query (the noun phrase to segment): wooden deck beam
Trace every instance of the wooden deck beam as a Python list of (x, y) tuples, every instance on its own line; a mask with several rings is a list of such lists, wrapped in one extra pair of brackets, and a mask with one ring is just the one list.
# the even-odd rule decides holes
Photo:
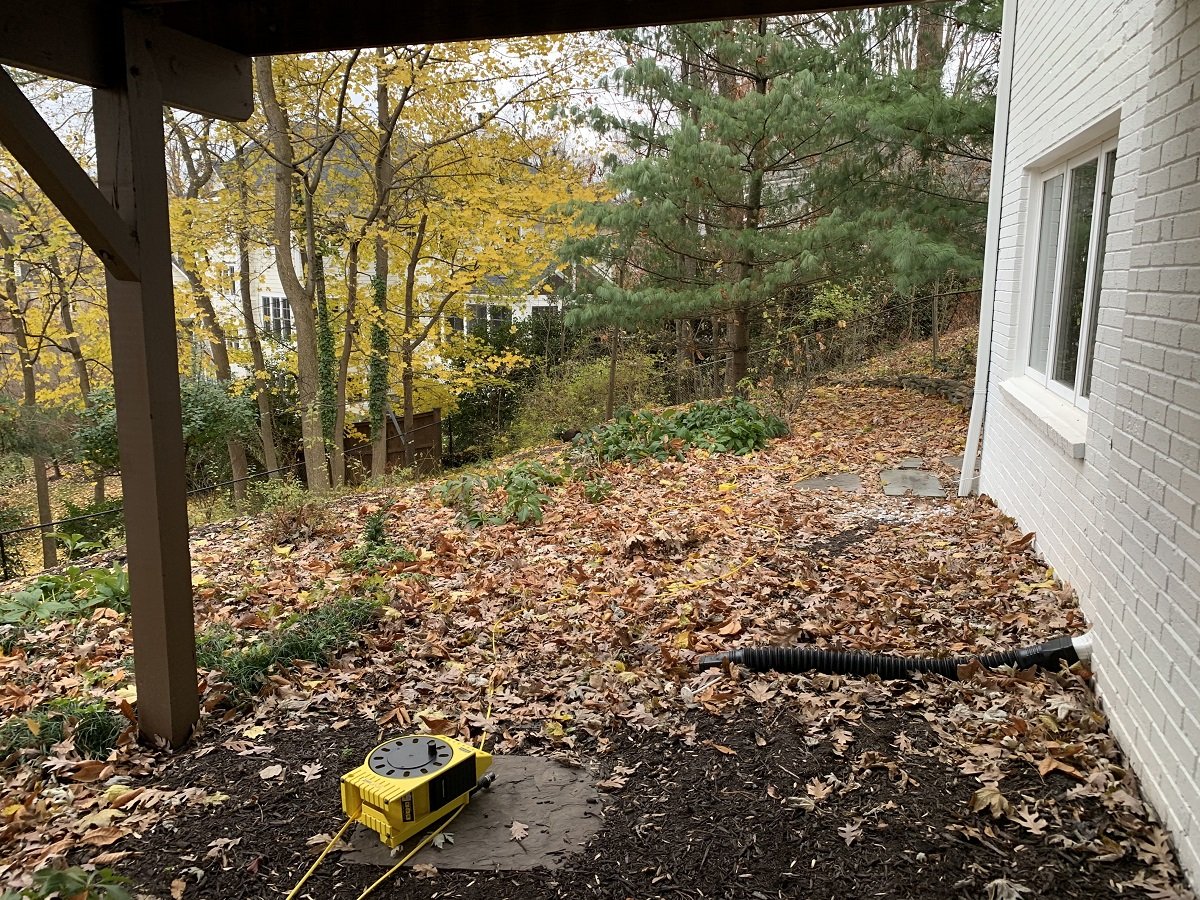
[[(16, 0), (0, 3), (0, 63), (81, 83), (94, 88), (120, 87), (124, 70), (122, 9), (120, 4), (99, 0)], [(164, 104), (222, 119), (245, 120), (253, 113), (252, 64), (246, 55), (159, 24), (155, 12), (143, 13), (140, 35), (155, 57)]]
[(135, 281), (138, 277), (138, 249), (131, 228), (117, 213), (8, 74), (0, 68), (0, 141), (14, 156), (116, 278)]

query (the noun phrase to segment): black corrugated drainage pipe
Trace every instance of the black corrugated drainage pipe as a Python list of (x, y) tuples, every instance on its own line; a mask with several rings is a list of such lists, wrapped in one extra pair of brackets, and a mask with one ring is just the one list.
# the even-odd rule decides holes
[(1078, 637), (1061, 637), (1030, 647), (980, 656), (926, 657), (911, 657), (851, 651), (826, 650), (809, 647), (775, 647), (745, 648), (701, 657), (697, 667), (704, 669), (720, 666), (727, 662), (758, 672), (773, 671), (791, 673), (815, 672), (858, 676), (873, 675), (891, 679), (908, 677), (916, 673), (938, 674), (951, 679), (957, 678), (959, 667), (977, 661), (986, 668), (1009, 666), (1019, 669), (1038, 667), (1057, 669), (1063, 661), (1069, 664), (1090, 658), (1091, 636), (1086, 634)]

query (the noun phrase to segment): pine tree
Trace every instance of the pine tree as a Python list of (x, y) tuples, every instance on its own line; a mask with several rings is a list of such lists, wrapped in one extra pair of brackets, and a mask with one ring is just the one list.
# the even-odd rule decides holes
[(953, 17), (959, 8), (986, 13), (997, 4), (976, 0), (917, 13), (913, 9), (699, 24), (614, 33), (622, 55), (633, 61), (612, 79), (628, 100), (620, 113), (594, 112), (591, 117), (597, 129), (623, 138), (626, 156), (609, 159), (616, 202), (587, 205), (580, 215), (599, 235), (566, 247), (568, 258), (607, 260), (613, 272), (626, 263), (630, 272), (625, 285), (602, 284), (574, 321), (621, 324), (714, 317), (724, 324), (725, 387), (732, 390), (748, 371), (750, 323), (761, 308), (787, 301), (819, 282), (872, 275), (905, 290), (951, 272), (968, 276), (979, 269), (992, 107), (989, 74), (994, 71), (994, 52), (979, 54), (978, 70), (945, 74), (948, 59), (961, 66), (991, 21), (986, 14), (968, 25)]

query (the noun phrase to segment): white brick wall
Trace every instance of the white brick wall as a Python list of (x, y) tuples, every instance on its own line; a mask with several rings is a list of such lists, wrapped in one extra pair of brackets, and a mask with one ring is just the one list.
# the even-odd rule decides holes
[[(1096, 632), (1098, 684), (1113, 725), (1155, 806), (1172, 830), (1182, 861), (1195, 879), (1200, 868), (1200, 558), (1200, 121), (1200, 0), (1021, 0), (1018, 13), (1009, 140), (997, 274), (996, 310), (981, 487), (1038, 537), (1038, 546), (1063, 577), (1075, 584)], [(1021, 317), (1028, 309), (1027, 256), (1031, 165), (1110, 114), (1119, 120), (1118, 152), (1084, 459), (1073, 459), (1033, 424), (1029, 411), (996, 388), (1005, 380), (1022, 377)]]

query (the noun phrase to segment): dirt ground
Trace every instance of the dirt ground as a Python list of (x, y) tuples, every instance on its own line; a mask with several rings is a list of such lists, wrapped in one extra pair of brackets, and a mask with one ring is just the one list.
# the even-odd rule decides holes
[[(1144, 865), (1130, 854), (1111, 861), (992, 825), (987, 815), (963, 817), (978, 784), (947, 761), (923, 713), (919, 691), (897, 684), (853, 697), (858, 715), (847, 720), (836, 741), (811, 739), (807, 720), (784, 702), (729, 716), (700, 713), (687, 718), (683, 735), (625, 730), (578, 749), (578, 760), (600, 779), (631, 769), (622, 788), (607, 795), (600, 835), (557, 871), (402, 873), (376, 897), (529, 900), (536, 898), (859, 898), (1098, 897), (1123, 895), (1118, 886), (1135, 878)], [(268, 898), (286, 892), (313, 859), (307, 836), (332, 831), (341, 819), (334, 759), (351, 768), (378, 738), (378, 729), (365, 721), (335, 732), (316, 725), (279, 735), (270, 754), (241, 754), (225, 748), (180, 762), (156, 786), (198, 786), (232, 795), (218, 807), (191, 807), (147, 835), (115, 846), (131, 850), (121, 869), (152, 897), (176, 877), (191, 881), (186, 895), (201, 898)], [(335, 854), (305, 887), (311, 898), (354, 898), (381, 873), (379, 868), (339, 863)], [(1007, 786), (1033, 807), (1054, 810), (1075, 782), (1060, 772), (1043, 779), (1032, 771)], [(327, 770), (312, 784), (264, 785), (257, 772), (280, 758), (292, 765), (324, 764)], [(1071, 827), (1079, 834), (1101, 835), (1116, 824), (1100, 802), (1088, 799), (1071, 811)], [(830, 678), (818, 689), (810, 679), (784, 678), (783, 683), (822, 695), (843, 693), (847, 685)]]

